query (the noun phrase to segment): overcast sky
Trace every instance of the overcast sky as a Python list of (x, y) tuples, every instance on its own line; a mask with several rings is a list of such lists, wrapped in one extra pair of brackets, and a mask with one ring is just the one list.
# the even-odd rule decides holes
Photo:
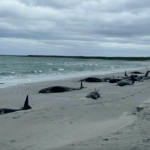
[(0, 0), (0, 54), (11, 54), (26, 55), (30, 54), (43, 55), (62, 55), (95, 56), (150, 56), (150, 0)]

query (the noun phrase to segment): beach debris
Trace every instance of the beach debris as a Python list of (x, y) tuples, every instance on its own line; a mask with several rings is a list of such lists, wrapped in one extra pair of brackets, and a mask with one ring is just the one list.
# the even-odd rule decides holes
[(10, 113), (13, 112), (23, 110), (31, 109), (32, 107), (29, 106), (28, 101), (28, 95), (27, 95), (24, 105), (25, 106), (20, 109), (14, 109), (4, 108), (0, 108), (0, 114)]
[(89, 98), (95, 99), (95, 100), (100, 97), (100, 95), (96, 89), (95, 90), (95, 91), (88, 94), (86, 97)]
[(38, 92), (40, 93), (56, 93), (70, 91), (76, 90), (80, 90), (86, 87), (83, 87), (82, 80), (80, 80), (81, 84), (80, 88), (73, 88), (61, 86), (54, 86), (46, 88), (43, 89)]

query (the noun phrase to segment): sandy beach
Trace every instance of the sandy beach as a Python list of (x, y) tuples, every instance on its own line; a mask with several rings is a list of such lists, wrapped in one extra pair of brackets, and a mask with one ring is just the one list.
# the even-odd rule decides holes
[[(129, 85), (122, 87), (116, 86), (116, 83), (111, 84), (108, 82), (93, 83), (83, 82), (85, 89), (61, 93), (54, 93), (44, 94), (38, 93), (41, 89), (52, 86), (57, 86), (55, 85), (77, 88), (81, 85), (79, 82), (80, 78), (71, 78), (69, 79), (25, 84), (4, 88), (0, 88), (0, 108), (19, 108), (23, 106), (26, 96), (29, 95), (29, 104), (33, 109), (20, 111), (7, 114), (0, 115), (0, 150), (150, 150), (150, 134), (149, 130), (150, 126), (150, 80), (145, 80), (142, 82), (135, 82), (134, 85)], [(90, 98), (86, 98), (87, 94), (88, 94), (96, 89), (99, 90), (100, 98), (96, 100)], [(124, 76), (124, 72), (121, 73), (109, 74), (96, 77), (101, 77)], [(141, 111), (137, 112), (136, 106), (144, 108)], [(146, 73), (146, 70), (142, 71)]]

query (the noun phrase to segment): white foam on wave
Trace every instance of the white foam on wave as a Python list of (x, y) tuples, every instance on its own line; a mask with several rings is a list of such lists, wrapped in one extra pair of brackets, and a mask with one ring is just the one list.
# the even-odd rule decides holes
[[(87, 76), (100, 75), (110, 74), (111, 73), (124, 72), (124, 68), (120, 68), (116, 69), (112, 69), (114, 70), (108, 69), (93, 71), (88, 71), (74, 72), (59, 74), (61, 73), (45, 74), (38, 74), (22, 76), (18, 76), (17, 78), (13, 78), (5, 77), (1, 80), (0, 81), (5, 84), (0, 84), (0, 88), (3, 88), (16, 85), (21, 84), (37, 82), (46, 81), (60, 80), (63, 79), (74, 78), (78, 77), (82, 78)], [(131, 69), (126, 69), (126, 71), (133, 70), (135, 70), (135, 68), (129, 68)], [(137, 70), (142, 68), (136, 68)]]
[(10, 76), (7, 78), (12, 79), (15, 77)]
[(53, 74), (50, 75), (52, 76), (57, 75), (55, 74), (57, 73), (53, 73)]
[(61, 68), (63, 69), (58, 69), (59, 71), (63, 71), (65, 69)]

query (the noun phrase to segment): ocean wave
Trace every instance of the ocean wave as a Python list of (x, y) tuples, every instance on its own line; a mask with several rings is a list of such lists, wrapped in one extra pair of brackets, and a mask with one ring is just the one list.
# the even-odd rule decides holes
[(29, 74), (27, 73), (32, 74), (42, 73), (44, 71), (40, 70), (37, 70), (33, 71), (34, 70), (25, 72), (25, 73)]
[(14, 72), (4, 72), (0, 73), (0, 75), (11, 75), (16, 73)]
[(47, 63), (47, 65), (55, 65), (52, 63)]
[(57, 73), (53, 73), (53, 74), (50, 75), (52, 76), (57, 75), (55, 74)]

